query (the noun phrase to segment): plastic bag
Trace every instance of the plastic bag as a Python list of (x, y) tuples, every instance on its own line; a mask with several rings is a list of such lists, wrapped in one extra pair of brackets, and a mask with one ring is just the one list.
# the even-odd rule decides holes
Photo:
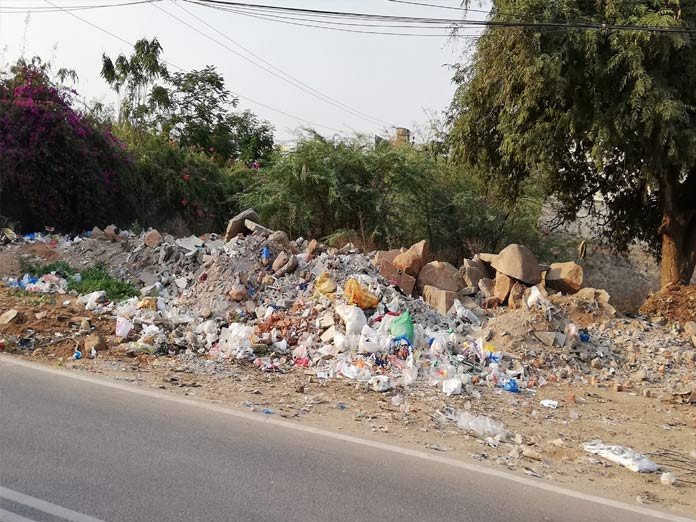
[(364, 367), (360, 369), (358, 366), (345, 362), (340, 367), (340, 371), (347, 379), (362, 381), (366, 382), (371, 379), (372, 375), (369, 369)]
[(359, 307), (348, 305), (338, 305), (335, 310), (336, 312), (341, 318), (345, 324), (346, 328), (346, 335), (361, 335), (363, 327), (367, 324), (367, 320), (363, 311)]
[(334, 337), (334, 345), (337, 353), (341, 353), (350, 351), (351, 347), (349, 339), (346, 335), (340, 333), (336, 333)]
[(375, 353), (381, 351), (380, 341), (378, 333), (367, 325), (364, 325), (362, 329), (358, 346), (358, 353)]
[(507, 434), (504, 424), (482, 415), (474, 415), (464, 411), (460, 412), (456, 420), (459, 428), (472, 432), (480, 438), (491, 437), (495, 437), (504, 440)]
[(374, 391), (380, 392), (384, 392), (389, 390), (392, 386), (390, 377), (383, 375), (378, 375), (380, 376), (375, 376), (370, 379), (369, 383)]
[(583, 445), (584, 450), (590, 453), (598, 455), (608, 460), (621, 465), (632, 471), (642, 473), (652, 473), (659, 469), (658, 465), (643, 455), (630, 448), (616, 445), (605, 444), (600, 440), (596, 440)]
[(322, 272), (318, 277), (315, 282), (315, 292), (319, 294), (324, 295), (333, 299), (335, 295), (337, 288), (337, 284), (331, 277), (328, 272)]
[(115, 332), (117, 337), (127, 338), (134, 326), (130, 321), (126, 319), (121, 317), (117, 317), (116, 322), (116, 327)]
[(370, 310), (376, 308), (379, 303), (379, 298), (362, 285), (354, 278), (350, 278), (347, 282), (344, 291), (344, 296), (349, 304), (354, 304), (364, 310)]
[(455, 377), (450, 379), (444, 380), (442, 384), (443, 384), (442, 388), (444, 393), (449, 397), (453, 395), (457, 395), (461, 394), (462, 390), (462, 383), (459, 378)]
[(253, 355), (251, 348), (251, 339), (254, 332), (253, 328), (239, 323), (232, 323), (230, 326), (221, 330), (218, 346), (218, 350), (222, 356), (233, 357), (239, 359), (244, 357)]
[(412, 345), (414, 338), (414, 328), (412, 319), (409, 310), (396, 317), (391, 323), (390, 330), (392, 337), (397, 339), (402, 338), (407, 339)]

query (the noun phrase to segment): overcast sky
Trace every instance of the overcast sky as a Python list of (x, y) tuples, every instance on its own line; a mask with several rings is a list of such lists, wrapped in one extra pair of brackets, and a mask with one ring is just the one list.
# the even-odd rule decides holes
[[(357, 110), (396, 126), (414, 127), (426, 121), (424, 109), (442, 111), (447, 107), (453, 92), (451, 72), (446, 65), (461, 60), (465, 47), (445, 37), (437, 38), (354, 34), (288, 25), (210, 9), (205, 7), (182, 3), (185, 8), (255, 54), (321, 92)], [(74, 12), (80, 17), (130, 42), (143, 37), (158, 37), (164, 49), (164, 59), (187, 70), (214, 64), (224, 76), (229, 90), (311, 122), (350, 132), (383, 133), (384, 128), (317, 99), (260, 69), (166, 14), (162, 9), (178, 17), (219, 41), (258, 62), (259, 61), (176, 6), (171, 0), (157, 3), (161, 10), (149, 4)], [(23, 52), (26, 57), (38, 55), (57, 66), (75, 69), (80, 77), (77, 88), (82, 96), (114, 104), (115, 98), (99, 75), (102, 52), (113, 56), (132, 51), (126, 44), (63, 12), (45, 13), (33, 12), (25, 25), (26, 13), (12, 14), (2, 11), (15, 6), (27, 7), (48, 6), (43, 0), (0, 0), (0, 64), (13, 63)], [(395, 4), (386, 0), (258, 0), (262, 4), (415, 16), (460, 17), (456, 11)], [(273, 123), (279, 140), (288, 140), (303, 122), (242, 98), (239, 108), (248, 108)], [(112, 3), (117, 0), (51, 0), (55, 5), (66, 6)], [(429, 3), (458, 7), (460, 0), (436, 0)], [(332, 135), (336, 131), (318, 127), (323, 134)], [(482, 17), (477, 13), (469, 13), (469, 18)]]

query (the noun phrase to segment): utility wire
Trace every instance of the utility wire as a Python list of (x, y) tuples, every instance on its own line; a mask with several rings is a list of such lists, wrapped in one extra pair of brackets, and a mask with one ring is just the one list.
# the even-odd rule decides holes
[(226, 0), (195, 0), (199, 3), (245, 9), (251, 8), (264, 9), (271, 12), (273, 11), (291, 13), (298, 13), (316, 16), (330, 17), (357, 18), (363, 20), (372, 20), (443, 25), (448, 24), (452, 26), (510, 27), (577, 29), (590, 29), (620, 31), (635, 31), (665, 33), (684, 33), (695, 34), (696, 30), (682, 26), (660, 26), (626, 25), (576, 21), (571, 23), (551, 22), (507, 21), (483, 20), (468, 20), (441, 18), (407, 17), (402, 16), (309, 9), (281, 6), (273, 6)]
[[(380, 35), (397, 36), (422, 37), (451, 37), (452, 26), (442, 27), (442, 29), (447, 29), (447, 32), (439, 33), (414, 33), (382, 31), (372, 31), (352, 29), (348, 29), (317, 24), (336, 24), (336, 22), (331, 22), (327, 21), (268, 14), (253, 14), (244, 10), (211, 6), (205, 4), (201, 4), (193, 0), (183, 0), (188, 2), (227, 12), (258, 19), (272, 21), (297, 26), (315, 28), (350, 33)], [(356, 24), (362, 27), (368, 28), (373, 27), (411, 27), (418, 30), (418, 27), (410, 26), (376, 26), (364, 24)], [(466, 34), (468, 35), (453, 35), (462, 38), (470, 38), (477, 39), (481, 35)], [(314, 23), (301, 23), (296, 21), (299, 20)]]
[(7, 6), (0, 4), (0, 10), (5, 14), (11, 14), (16, 13), (23, 14), (27, 12), (38, 13), (50, 13), (64, 11), (71, 11), (90, 10), (115, 7), (121, 7), (139, 5), (163, 1), (161, 0), (134, 0), (132, 1), (122, 2), (110, 4), (90, 5), (77, 5), (57, 7), (35, 6)]
[[(224, 34), (177, 3), (173, 3), (176, 5), (194, 18), (261, 61), (269, 65), (270, 68), (261, 65), (250, 58), (232, 48), (198, 29), (192, 25), (172, 14), (161, 7), (153, 4), (156, 8), (210, 40), (219, 45), (255, 66), (308, 94), (318, 99), (336, 107), (352, 115), (367, 121), (373, 125), (381, 126), (385, 125), (388, 127), (394, 126), (387, 122), (379, 120), (352, 108), (316, 90), (285, 72), (276, 67), (241, 45)], [(276, 73), (273, 69), (278, 70), (281, 74)], [(286, 75), (289, 79), (280, 74)]]
[[(237, 97), (283, 115), (312, 126), (320, 127), (334, 131), (334, 132), (343, 133), (342, 130), (308, 120), (250, 98), (237, 93), (232, 93)], [(65, 11), (50, 0), (42, 0), (45, 2), (96, 29), (126, 44), (130, 47), (134, 47), (134, 44), (123, 38), (89, 21), (70, 11)], [(163, 60), (163, 62), (170, 66), (183, 72), (186, 69), (167, 61)]]

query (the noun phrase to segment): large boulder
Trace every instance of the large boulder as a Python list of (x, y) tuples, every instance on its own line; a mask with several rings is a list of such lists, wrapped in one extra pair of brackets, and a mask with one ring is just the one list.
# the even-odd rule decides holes
[(500, 304), (505, 304), (515, 282), (512, 278), (501, 272), (496, 275), (495, 281), (494, 296), (498, 299)]
[(438, 261), (434, 261), (425, 265), (421, 270), (417, 279), (416, 286), (418, 290), (422, 293), (425, 286), (428, 285), (445, 290), (456, 292), (465, 287), (465, 285), (460, 273), (455, 267), (448, 263)]
[(535, 285), (541, 282), (542, 276), (542, 272), (538, 260), (531, 250), (525, 246), (516, 244), (511, 244), (504, 248), (491, 263), (497, 272), (501, 273), (530, 285)]
[(550, 269), (546, 272), (545, 285), (547, 287), (561, 292), (570, 294), (578, 292), (583, 286), (583, 270), (581, 266), (574, 262), (567, 262), (563, 263), (555, 263), (551, 264)]
[(424, 301), (445, 316), (453, 305), (457, 295), (455, 292), (434, 287), (435, 286), (426, 285), (422, 292)]
[(485, 298), (489, 298), (494, 297), (495, 291), (495, 280), (488, 278), (484, 278), (479, 280), (478, 287), (482, 293)]
[(396, 268), (392, 263), (385, 259), (381, 259), (377, 267), (380, 273), (383, 277), (401, 289), (404, 294), (410, 296), (412, 294), (416, 284), (416, 278)]
[(420, 257), (417, 253), (411, 250), (408, 250), (400, 254), (395, 258), (393, 263), (396, 268), (414, 277), (417, 277), (423, 265), (422, 259)]
[(228, 223), (225, 235), (225, 241), (228, 241), (235, 237), (240, 233), (249, 234), (249, 229), (245, 226), (245, 221), (248, 220), (258, 223), (259, 219), (258, 214), (254, 210), (250, 208), (233, 217)]
[(427, 245), (427, 241), (424, 240), (411, 246), (408, 250), (397, 255), (393, 262), (395, 267), (414, 277), (417, 277), (421, 269), (427, 261), (429, 254), (429, 250)]
[(396, 249), (385, 251), (377, 251), (373, 261), (375, 266), (379, 267), (382, 262), (386, 261), (391, 264), (393, 264), (397, 256), (406, 251), (407, 250), (403, 249)]

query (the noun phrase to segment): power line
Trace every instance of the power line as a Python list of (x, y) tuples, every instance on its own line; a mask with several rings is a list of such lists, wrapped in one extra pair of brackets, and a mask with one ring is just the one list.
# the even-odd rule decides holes
[[(312, 126), (320, 127), (331, 130), (335, 132), (342, 133), (343, 131), (332, 127), (314, 122), (297, 116), (277, 108), (268, 105), (237, 93), (232, 93), (237, 97), (278, 113)], [(49, 0), (42, 0), (45, 2), (73, 17), (110, 36), (126, 44), (130, 47), (134, 47), (134, 44), (123, 38), (89, 21), (70, 11), (66, 11)], [(162, 60), (168, 65), (182, 71), (186, 69), (167, 61)]]
[(553, 22), (507, 21), (483, 20), (468, 20), (441, 18), (410, 17), (353, 12), (347, 12), (311, 9), (282, 6), (273, 6), (228, 0), (195, 0), (200, 4), (206, 4), (244, 9), (256, 8), (273, 12), (298, 13), (313, 16), (325, 17), (354, 18), (365, 20), (375, 20), (391, 22), (399, 22), (457, 26), (544, 28), (575, 29), (590, 29), (620, 31), (635, 31), (679, 34), (683, 33), (694, 34), (696, 30), (681, 26), (661, 26), (627, 25), (577, 21), (571, 23)]
[[(364, 28), (381, 27), (407, 27), (419, 30), (419, 26), (379, 26), (363, 24), (350, 24), (311, 19), (268, 14), (253, 14), (247, 10), (243, 10), (232, 8), (226, 8), (202, 4), (194, 0), (183, 0), (188, 2), (227, 12), (258, 19), (272, 21), (297, 26), (337, 31), (350, 33), (380, 35), (395, 36), (426, 37), (438, 37), (440, 38), (453, 36), (450, 32), (453, 27), (441, 27), (448, 30), (446, 32), (434, 34), (432, 33), (413, 33), (381, 31), (371, 31), (352, 29), (348, 29), (317, 24), (346, 25), (357, 25)], [(469, 38), (478, 39), (479, 35), (466, 34), (468, 35), (453, 35), (461, 38)], [(296, 21), (298, 20), (312, 23), (301, 23)]]
[[(327, 96), (274, 66), (269, 63), (270, 68), (265, 67), (246, 56), (196, 28), (192, 25), (170, 13), (161, 7), (153, 4), (156, 8), (210, 40), (226, 49), (255, 66), (308, 94), (320, 100), (330, 104), (352, 115), (368, 121), (373, 125), (382, 126), (383, 124), (389, 127), (391, 124), (382, 121), (360, 112)], [(222, 33), (203, 20), (181, 6), (175, 3), (175, 4), (197, 20), (229, 40), (236, 45), (255, 56), (262, 61), (268, 64), (267, 62)], [(274, 68), (292, 79), (286, 78), (275, 72)]]
[(0, 9), (3, 14), (15, 14), (13, 13), (24, 14), (27, 12), (38, 13), (50, 13), (64, 11), (71, 11), (90, 10), (115, 7), (121, 7), (139, 5), (163, 1), (161, 0), (131, 0), (133, 1), (120, 2), (111, 4), (89, 5), (79, 5), (56, 7), (57, 8), (41, 6), (10, 6), (0, 5)]

